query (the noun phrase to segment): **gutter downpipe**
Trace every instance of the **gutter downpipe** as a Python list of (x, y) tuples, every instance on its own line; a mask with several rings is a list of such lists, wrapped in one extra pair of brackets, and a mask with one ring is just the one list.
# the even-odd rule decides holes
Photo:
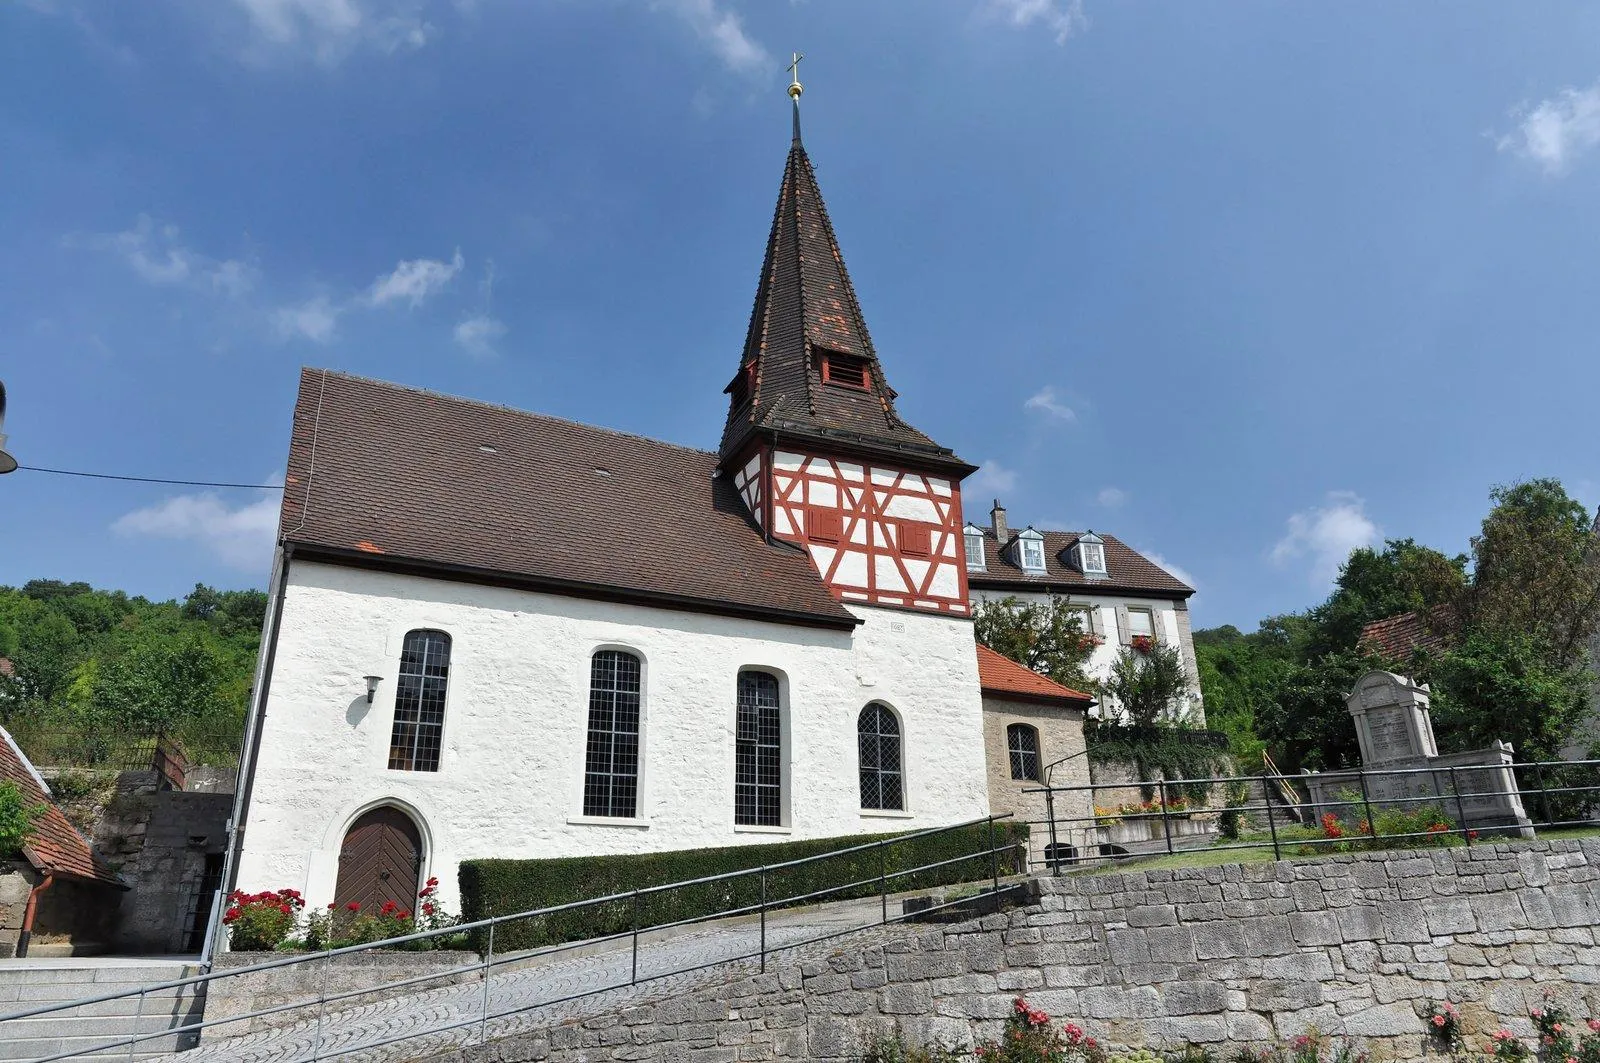
[(264, 623), (263, 651), (258, 659), (254, 687), (254, 697), (242, 745), (239, 770), (236, 776), (234, 801), (227, 828), (227, 845), (221, 879), (212, 903), (200, 956), (202, 973), (210, 973), (220, 944), (222, 914), (227, 896), (237, 886), (238, 856), (242, 843), (259, 750), (261, 731), (275, 658), (293, 548), (291, 544), (283, 543), (275, 557), (272, 581), (276, 586)]
[(15, 958), (23, 958), (27, 956), (36, 915), (39, 895), (50, 888), (56, 883), (53, 871), (45, 874), (42, 880), (31, 889), (26, 903), (25, 912), (15, 951)]

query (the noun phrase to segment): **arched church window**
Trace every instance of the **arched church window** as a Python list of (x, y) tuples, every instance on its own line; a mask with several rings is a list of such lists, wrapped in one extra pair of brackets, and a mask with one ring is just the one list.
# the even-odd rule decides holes
[(1007, 729), (1007, 741), (1010, 764), (1010, 774), (1013, 779), (1039, 781), (1040, 775), (1039, 734), (1034, 727), (1024, 724), (1010, 724)]
[(414, 630), (405, 635), (396, 689), (394, 716), (388, 765), (389, 769), (415, 771), (435, 771), (439, 770), (452, 638), (444, 632), (433, 630)]
[(864, 708), (858, 718), (859, 770), (862, 809), (904, 810), (901, 728), (898, 719), (889, 707), (874, 701)]
[(632, 818), (637, 815), (638, 799), (642, 674), (640, 657), (622, 650), (601, 650), (592, 656), (583, 815)]
[(736, 760), (735, 824), (743, 826), (780, 826), (782, 821), (782, 727), (779, 685), (776, 677), (767, 672), (745, 671), (738, 675)]

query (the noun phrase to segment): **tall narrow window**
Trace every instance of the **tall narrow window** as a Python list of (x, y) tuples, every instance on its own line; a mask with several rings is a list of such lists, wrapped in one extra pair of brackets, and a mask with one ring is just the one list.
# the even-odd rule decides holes
[(1012, 779), (1038, 781), (1040, 777), (1039, 750), (1039, 739), (1037, 730), (1031, 726), (1023, 724), (1010, 724), (1007, 729), (1007, 738)]
[(592, 659), (583, 815), (630, 818), (637, 815), (641, 702), (641, 663), (639, 657), (624, 651), (606, 650), (595, 653)]
[(735, 820), (736, 825), (781, 826), (782, 745), (779, 685), (776, 677), (764, 671), (740, 672), (738, 679), (737, 708)]
[(441, 631), (415, 630), (405, 635), (396, 689), (394, 716), (388, 767), (396, 770), (435, 771), (439, 768), (451, 646), (451, 637)]
[(858, 732), (861, 805), (862, 809), (902, 810), (904, 806), (901, 735), (899, 722), (892, 710), (880, 703), (874, 702), (864, 708), (858, 717)]

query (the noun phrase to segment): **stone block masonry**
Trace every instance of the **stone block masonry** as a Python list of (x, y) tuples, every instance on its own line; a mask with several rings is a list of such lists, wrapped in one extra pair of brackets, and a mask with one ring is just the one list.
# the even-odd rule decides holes
[(899, 1028), (909, 1039), (959, 1045), (995, 1033), (1017, 994), (1114, 1045), (1264, 1047), (1315, 1028), (1363, 1041), (1375, 1060), (1421, 1058), (1426, 1047), (1421, 1016), (1430, 1001), (1453, 1000), (1473, 1042), (1502, 1025), (1531, 1036), (1527, 1013), (1549, 987), (1578, 1018), (1600, 1014), (1600, 951), (1593, 932), (1600, 915), (1600, 838), (1347, 855), (1271, 863), (1044, 878), (1036, 904), (947, 929), (874, 935), (769, 963), (769, 971), (436, 1057), (458, 1063), (522, 1060), (580, 1061), (859, 1060), (870, 1037)]

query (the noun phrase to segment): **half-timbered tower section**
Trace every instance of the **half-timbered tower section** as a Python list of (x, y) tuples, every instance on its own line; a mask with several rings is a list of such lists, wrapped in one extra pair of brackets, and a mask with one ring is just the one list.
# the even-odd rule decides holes
[(750, 326), (737, 373), (726, 389), (731, 401), (719, 455), (724, 474), (730, 476), (751, 516), (769, 536), (804, 547), (832, 593), (844, 601), (967, 615), (969, 608), (962, 555), (960, 482), (973, 468), (902, 419), (866, 326), (811, 165), (796, 126), (767, 247)]

